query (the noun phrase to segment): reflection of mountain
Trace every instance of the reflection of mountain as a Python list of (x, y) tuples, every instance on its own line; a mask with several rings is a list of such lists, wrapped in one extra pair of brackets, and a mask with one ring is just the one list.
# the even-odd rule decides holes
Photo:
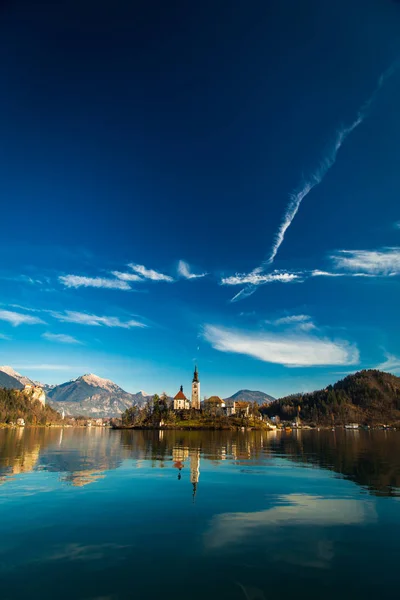
[(271, 446), (272, 451), (283, 455), (293, 461), (314, 464), (336, 472), (364, 487), (374, 494), (387, 496), (394, 495), (399, 495), (400, 485), (400, 437), (397, 432), (373, 431), (347, 431), (343, 430), (327, 431), (299, 431), (290, 436), (280, 435), (276, 436)]
[(51, 472), (59, 472), (63, 481), (68, 482), (75, 486), (83, 486), (102, 478), (105, 471), (118, 468), (122, 461), (123, 448), (120, 446), (118, 438), (112, 435), (112, 431), (101, 428), (92, 428), (88, 429), (68, 429), (59, 431), (59, 440), (54, 444), (48, 445), (40, 457), (40, 467)]
[(5, 482), (9, 477), (37, 469), (60, 473), (60, 479), (75, 486), (83, 486), (101, 479), (106, 471), (117, 468), (122, 463), (124, 450), (120, 443), (120, 439), (110, 431), (99, 428), (83, 429), (17, 429), (0, 431), (0, 481)]

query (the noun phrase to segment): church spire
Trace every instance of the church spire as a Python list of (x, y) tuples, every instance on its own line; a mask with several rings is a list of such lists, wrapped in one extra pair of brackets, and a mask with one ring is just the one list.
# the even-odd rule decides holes
[(198, 374), (197, 365), (195, 367), (192, 383), (192, 387), (191, 406), (193, 409), (200, 410), (200, 383)]

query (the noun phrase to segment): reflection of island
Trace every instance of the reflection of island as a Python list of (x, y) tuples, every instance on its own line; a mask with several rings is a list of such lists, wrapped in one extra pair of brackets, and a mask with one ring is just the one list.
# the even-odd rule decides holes
[(172, 449), (172, 459), (174, 468), (178, 469), (178, 480), (181, 480), (181, 472), (185, 465), (185, 461), (190, 460), (190, 481), (193, 489), (192, 493), (193, 501), (195, 500), (200, 474), (200, 465), (201, 451), (199, 447), (195, 448), (191, 448), (188, 446), (174, 446)]
[(195, 500), (200, 473), (200, 449), (198, 448), (190, 451), (190, 480), (192, 484), (193, 488), (193, 501)]
[(200, 472), (200, 460), (211, 462), (216, 468), (228, 461), (241, 468), (267, 465), (276, 457), (287, 459), (295, 463), (314, 464), (337, 473), (365, 487), (372, 493), (383, 495), (400, 495), (400, 436), (399, 432), (373, 431), (310, 431), (306, 430), (290, 433), (251, 431), (163, 431), (163, 435), (155, 431), (110, 430), (102, 428), (73, 428), (69, 429), (43, 428), (0, 430), (0, 483), (34, 470), (43, 470), (58, 473), (63, 482), (78, 487), (84, 486), (101, 480), (109, 470), (117, 469), (125, 459), (132, 469), (147, 468), (176, 468), (179, 480), (184, 473), (184, 466), (189, 469), (194, 498), (197, 492)]

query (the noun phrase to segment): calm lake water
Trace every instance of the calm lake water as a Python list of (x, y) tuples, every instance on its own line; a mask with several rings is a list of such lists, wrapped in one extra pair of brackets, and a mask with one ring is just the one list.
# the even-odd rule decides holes
[(360, 598), (378, 594), (381, 598), (397, 597), (400, 556), (400, 432), (307, 431), (288, 434), (249, 432), (152, 432), (91, 429), (32, 429), (0, 430), (0, 587), (2, 600), (37, 599), (72, 599), (99, 600), (148, 599), (265, 600), (269, 598)]

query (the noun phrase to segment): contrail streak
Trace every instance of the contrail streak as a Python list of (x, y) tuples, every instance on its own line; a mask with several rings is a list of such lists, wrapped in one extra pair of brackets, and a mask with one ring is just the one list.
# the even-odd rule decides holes
[(321, 183), (327, 173), (336, 162), (338, 152), (347, 138), (364, 120), (379, 91), (387, 79), (396, 71), (399, 66), (399, 61), (397, 61), (379, 77), (376, 87), (368, 99), (362, 106), (358, 112), (356, 119), (350, 125), (339, 130), (330, 153), (324, 159), (319, 167), (302, 186), (291, 193), (289, 202), (282, 222), (276, 235), (269, 257), (258, 267), (252, 271), (252, 274), (260, 274), (268, 265), (272, 264), (283, 241), (287, 230), (293, 221), (297, 213), (304, 198), (310, 193), (313, 188)]

